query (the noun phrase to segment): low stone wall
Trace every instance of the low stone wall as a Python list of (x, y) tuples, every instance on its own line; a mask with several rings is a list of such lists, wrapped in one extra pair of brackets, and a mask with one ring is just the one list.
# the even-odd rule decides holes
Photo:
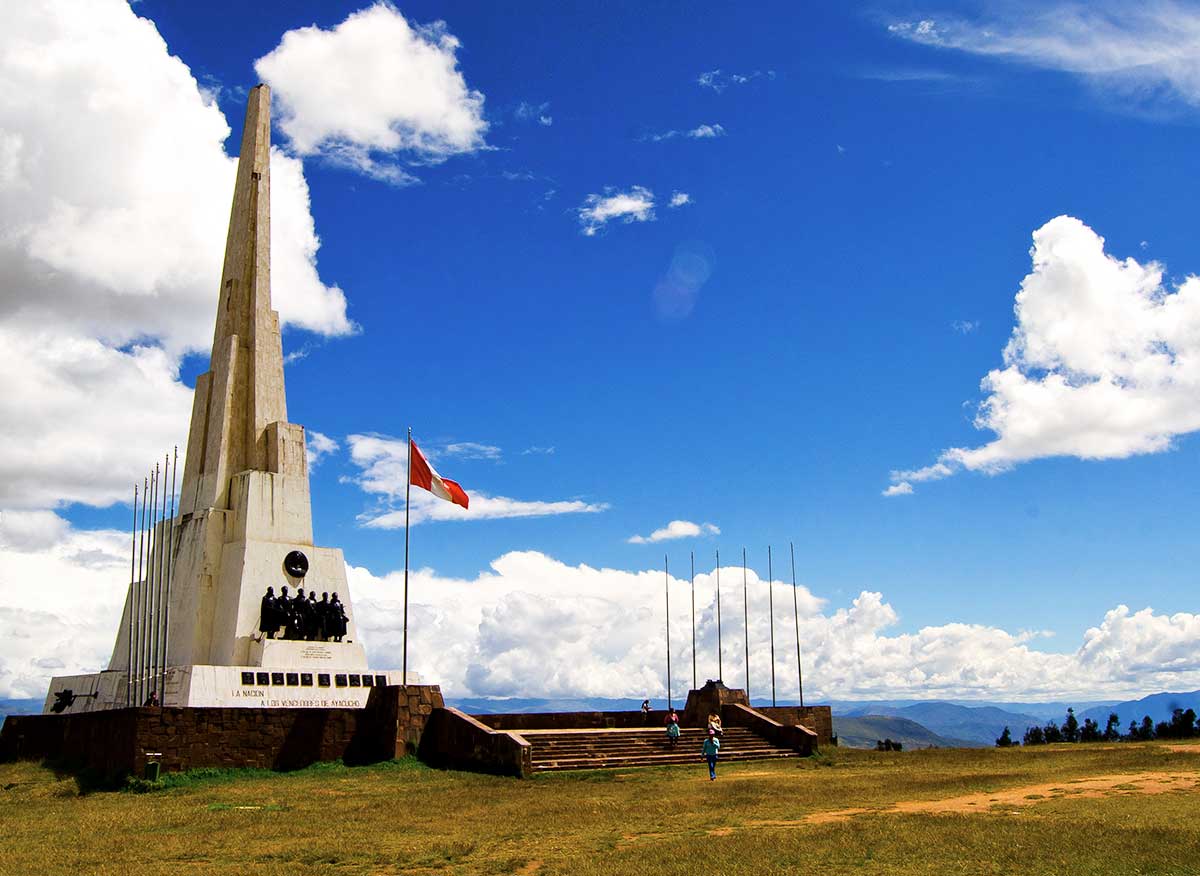
[(452, 707), (435, 710), (420, 741), (419, 755), (425, 763), (444, 768), (466, 769), (520, 777), (530, 776), (532, 770), (532, 745), (517, 733), (494, 729)]
[(827, 706), (782, 707), (754, 707), (756, 711), (782, 724), (789, 725), (798, 724), (816, 733), (820, 745), (831, 745), (833, 740), (833, 729), (831, 707)]
[(740, 704), (728, 704), (722, 708), (722, 719), (725, 727), (741, 726), (749, 728), (778, 746), (790, 749), (804, 755), (812, 754), (818, 744), (817, 734), (807, 728), (797, 724), (784, 724), (766, 716), (762, 712)]
[(646, 716), (640, 711), (534, 713), (478, 714), (471, 716), (480, 723), (493, 729), (516, 731), (526, 730), (632, 728), (639, 727), (664, 727), (669, 712), (665, 710), (652, 710)]
[(365, 709), (133, 708), (64, 715), (11, 716), (0, 730), (0, 760), (33, 759), (58, 761), (76, 768), (86, 768), (108, 777), (141, 773), (152, 751), (167, 772), (205, 767), (296, 769), (315, 762), (342, 759), (349, 763), (369, 763), (416, 751), (429, 718), (444, 703), (438, 686), (374, 687)]

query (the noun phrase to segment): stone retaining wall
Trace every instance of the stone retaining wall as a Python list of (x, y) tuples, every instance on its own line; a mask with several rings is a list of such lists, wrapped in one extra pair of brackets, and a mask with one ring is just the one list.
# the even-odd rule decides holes
[(68, 715), (11, 716), (0, 729), (0, 760), (32, 759), (57, 761), (112, 777), (143, 772), (147, 759), (158, 759), (164, 772), (206, 767), (296, 769), (318, 761), (339, 760), (357, 764), (384, 760), (416, 751), (431, 714), (444, 705), (439, 686), (374, 687), (365, 709), (130, 708)]
[(768, 707), (756, 706), (754, 710), (782, 724), (789, 725), (798, 724), (816, 733), (819, 745), (832, 745), (833, 729), (831, 707), (827, 706), (785, 707)]
[(663, 728), (668, 714), (667, 710), (652, 710), (645, 716), (639, 711), (530, 713), (478, 714), (470, 716), (485, 726), (495, 729), (511, 731), (532, 730), (629, 728), (644, 727)]

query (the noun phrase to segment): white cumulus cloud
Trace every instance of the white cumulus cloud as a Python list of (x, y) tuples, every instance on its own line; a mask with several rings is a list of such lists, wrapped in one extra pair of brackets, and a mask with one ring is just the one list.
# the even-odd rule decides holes
[[(601, 512), (608, 509), (608, 504), (586, 502), (578, 499), (549, 501), (539, 500), (522, 500), (486, 494), (468, 483), (463, 485), (470, 497), (470, 508), (466, 509), (436, 497), (421, 488), (411, 491), (410, 523), (538, 517)], [(403, 500), (407, 483), (407, 440), (372, 434), (354, 434), (347, 437), (351, 460), (360, 470), (360, 475), (352, 480), (365, 492), (380, 496), (388, 501)], [(421, 446), (421, 450), (432, 463), (442, 457), (491, 460), (499, 458), (499, 448), (468, 442)], [(360, 516), (363, 525), (371, 528), (396, 529), (405, 526), (405, 512), (402, 505), (399, 510), (389, 507), (372, 510)], [(452, 473), (440, 471), (443, 476), (452, 477)]]
[(645, 139), (655, 142), (659, 142), (680, 137), (691, 139), (714, 139), (726, 135), (726, 129), (720, 124), (701, 124), (695, 128), (684, 131), (673, 129), (661, 133), (648, 135)]
[(676, 191), (672, 193), (669, 202), (669, 207), (676, 208), (690, 204), (694, 202), (689, 193)]
[[(172, 56), (157, 29), (121, 0), (69, 4), (7, 4), (0, 27), (0, 277), (0, 464), (0, 507), (49, 508), (80, 501), (103, 505), (126, 499), (130, 484), (156, 457), (184, 439), (192, 392), (177, 379), (180, 356), (188, 351), (206, 351), (211, 340), (236, 161), (224, 149), (230, 126), (181, 59)], [(272, 268), (275, 305), (285, 324), (332, 336), (354, 332), (342, 290), (321, 281), (316, 266), (318, 243), (301, 163), (277, 152), (272, 153)]]
[(306, 449), (308, 466), (310, 470), (320, 463), (323, 459), (337, 451), (340, 446), (336, 440), (315, 430), (306, 429)]
[(678, 539), (720, 534), (720, 530), (716, 525), (709, 523), (698, 524), (690, 521), (682, 520), (672, 520), (665, 527), (655, 530), (647, 536), (634, 535), (627, 540), (632, 544), (646, 544)]
[(654, 211), (655, 201), (653, 193), (645, 187), (635, 185), (627, 191), (621, 191), (611, 188), (606, 188), (603, 194), (589, 194), (583, 204), (577, 211), (584, 235), (593, 236), (609, 222), (615, 220), (626, 223), (652, 221), (655, 217)]
[[(901, 613), (877, 591), (865, 590), (845, 605), (829, 606), (802, 584), (793, 597), (790, 582), (774, 581), (777, 692), (784, 703), (797, 697), (795, 653), (790, 644), (798, 615), (807, 700), (905, 698), (1018, 700), (1123, 698), (1159, 690), (1200, 688), (1200, 614), (1166, 614), (1118, 606), (1105, 614), (1071, 653), (1049, 653), (1033, 647), (1039, 635), (950, 620), (909, 633), (896, 632)], [(457, 579), (428, 568), (413, 569), (410, 580), (410, 667), (454, 696), (662, 696), (665, 691), (663, 569), (627, 570), (567, 564), (534, 550), (505, 553), (476, 575)], [(75, 531), (47, 518), (16, 524), (25, 534), (20, 548), (0, 538), (0, 697), (44, 697), (51, 675), (93, 671), (108, 665), (129, 577), (129, 533), (110, 531)], [(372, 666), (395, 668), (402, 639), (402, 572), (379, 574), (350, 564), (348, 571), (353, 611)], [(745, 633), (741, 620), (742, 570), (739, 564), (720, 569), (724, 677), (730, 685), (745, 685)], [(752, 567), (747, 575), (751, 693), (763, 696), (770, 686), (770, 601), (766, 583)], [(717, 678), (716, 573), (704, 566), (695, 577), (698, 678)], [(670, 578), (672, 662), (681, 669), (691, 663), (690, 584), (686, 577)], [(690, 672), (677, 668), (671, 689), (681, 697), (690, 685)]]
[(1102, 237), (1078, 219), (1062, 215), (1046, 223), (1033, 234), (1032, 270), (1023, 280), (1015, 301), (1016, 325), (1003, 352), (1003, 367), (991, 370), (980, 384), (986, 395), (974, 420), (977, 428), (994, 433), (994, 439), (978, 447), (953, 447), (941, 453), (933, 465), (890, 473), (894, 484), (941, 479), (964, 469), (994, 474), (1026, 461), (1062, 455), (1090, 460), (1115, 459), (1167, 450), (1175, 437), (1200, 429), (1200, 279), (1192, 275), (1173, 288), (1163, 282), (1163, 265), (1106, 254)]
[(271, 86), (280, 105), (279, 125), (294, 150), (302, 156), (317, 155), (390, 183), (405, 184), (415, 178), (397, 162), (401, 156), (420, 162), (436, 162), (484, 148), (488, 125), (483, 116), (484, 95), (468, 87), (456, 60), (459, 42), (441, 22), (413, 26), (393, 4), (380, 2), (352, 14), (330, 31), (313, 26), (287, 31), (276, 48), (255, 62), (256, 73)]

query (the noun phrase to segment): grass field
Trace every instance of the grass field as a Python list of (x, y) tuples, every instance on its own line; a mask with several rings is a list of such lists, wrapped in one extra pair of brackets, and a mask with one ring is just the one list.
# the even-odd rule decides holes
[(699, 757), (695, 766), (553, 774), (522, 780), (431, 770), (410, 759), (364, 768), (323, 765), (284, 775), (250, 771), (171, 776), (156, 790), (81, 793), (75, 779), (34, 764), (0, 764), (0, 874), (383, 874), (408, 873), (499, 874), (816, 874), (1200, 874), (1200, 746), (1145, 744), (1048, 746), (1027, 750), (936, 750), (894, 753), (836, 750), (803, 760), (726, 765), (712, 784)]

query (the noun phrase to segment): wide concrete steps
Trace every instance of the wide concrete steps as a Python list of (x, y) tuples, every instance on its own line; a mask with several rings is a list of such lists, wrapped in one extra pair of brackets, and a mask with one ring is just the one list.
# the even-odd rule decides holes
[[(637, 729), (552, 731), (524, 731), (523, 735), (532, 745), (532, 764), (535, 772), (564, 770), (613, 768), (678, 764), (703, 764), (702, 747), (706, 732), (695, 728), (683, 729), (675, 747), (670, 745), (663, 728)], [(720, 762), (784, 758), (797, 756), (795, 752), (777, 746), (747, 728), (727, 728), (721, 741)]]

